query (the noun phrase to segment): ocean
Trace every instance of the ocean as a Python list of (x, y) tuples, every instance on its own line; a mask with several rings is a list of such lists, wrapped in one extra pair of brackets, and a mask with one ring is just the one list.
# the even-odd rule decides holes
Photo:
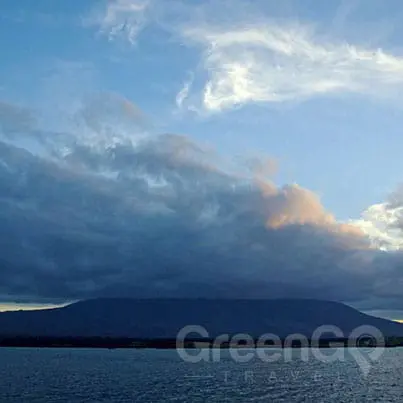
[(309, 349), (278, 350), (278, 357), (270, 362), (261, 358), (252, 351), (249, 359), (242, 359), (248, 351), (240, 351), (238, 360), (227, 350), (216, 350), (215, 357), (209, 352), (208, 360), (194, 363), (178, 354), (177, 350), (141, 350), (69, 349), (0, 348), (0, 403), (70, 402), (204, 402), (401, 402), (403, 398), (403, 348), (385, 349), (374, 358), (369, 351), (356, 356), (345, 349), (326, 349), (315, 352)]

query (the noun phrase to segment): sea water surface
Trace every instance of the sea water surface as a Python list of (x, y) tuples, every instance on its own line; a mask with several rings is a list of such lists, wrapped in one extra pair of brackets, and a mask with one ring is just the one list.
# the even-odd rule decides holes
[[(302, 350), (293, 349), (287, 357), (280, 351), (281, 358), (271, 362), (264, 362), (256, 356), (248, 362), (237, 362), (228, 351), (220, 351), (221, 356), (217, 362), (207, 362), (191, 363), (181, 358), (176, 350), (142, 350), (67, 349), (0, 348), (0, 399), (1, 403), (47, 402), (249, 402), (403, 402), (403, 348), (385, 349), (380, 357), (368, 365), (367, 375), (347, 349), (340, 349), (345, 359), (329, 360), (320, 360), (309, 351), (308, 359), (301, 355)], [(323, 354), (333, 354), (337, 351), (327, 349)]]

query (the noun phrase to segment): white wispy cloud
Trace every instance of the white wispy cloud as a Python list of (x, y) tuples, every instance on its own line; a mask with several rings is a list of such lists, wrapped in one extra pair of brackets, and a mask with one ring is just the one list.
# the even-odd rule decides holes
[(98, 10), (89, 18), (85, 21), (86, 25), (92, 25), (99, 26), (100, 32), (106, 35), (111, 40), (122, 38), (129, 41), (132, 45), (136, 43), (137, 37), (147, 23), (147, 19), (146, 15), (150, 2), (147, 0), (113, 0), (108, 2), (105, 8)]
[(194, 79), (193, 74), (190, 74), (189, 78), (185, 81), (183, 86), (181, 90), (178, 93), (176, 97), (176, 103), (179, 108), (181, 108), (183, 104), (183, 102), (187, 99)]
[(305, 99), (324, 94), (333, 94), (343, 92), (366, 94), (377, 96), (388, 96), (398, 87), (403, 88), (403, 59), (387, 53), (380, 49), (367, 49), (347, 43), (341, 43), (322, 41), (309, 26), (295, 24), (291, 25), (278, 24), (271, 21), (254, 25), (248, 24), (244, 26), (212, 26), (188, 27), (182, 30), (183, 37), (203, 47), (202, 61), (203, 73), (207, 76), (199, 96), (200, 107), (210, 112), (215, 112), (250, 103), (275, 103)]
[[(156, 26), (167, 33), (166, 37), (200, 50), (200, 59), (196, 66), (190, 67), (194, 74), (191, 80), (185, 80), (183, 86), (177, 92), (176, 103), (179, 108), (194, 110), (204, 113), (218, 112), (252, 103), (280, 103), (304, 100), (319, 96), (352, 93), (388, 99), (398, 96), (403, 87), (403, 57), (381, 48), (373, 48), (352, 42), (347, 37), (342, 41), (331, 34), (334, 27), (320, 27), (307, 21), (271, 18), (267, 12), (234, 0), (230, 2), (211, 1), (198, 4), (172, 0), (168, 3), (160, 0), (110, 0), (92, 22), (111, 40), (122, 38), (132, 44), (136, 43), (139, 34), (147, 25)], [(347, 16), (354, 7), (346, 5), (337, 11), (333, 25), (344, 24)]]

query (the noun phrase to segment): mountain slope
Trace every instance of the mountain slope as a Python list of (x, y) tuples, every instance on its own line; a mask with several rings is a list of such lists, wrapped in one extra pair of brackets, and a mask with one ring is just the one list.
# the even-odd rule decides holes
[(363, 325), (371, 325), (376, 327), (386, 336), (403, 336), (403, 325), (390, 321), (369, 316), (341, 303), (327, 301), (292, 299), (266, 300), (224, 300), (178, 299), (95, 299), (75, 303), (65, 307), (47, 310), (8, 312), (0, 313), (0, 335), (49, 336), (100, 336), (123, 337), (175, 337), (180, 329), (187, 325), (197, 325), (205, 327), (211, 337), (226, 333), (247, 333), (255, 337), (270, 332), (282, 337), (295, 333), (301, 333), (310, 338), (316, 328), (322, 325), (333, 325), (339, 327), (346, 338), (354, 328)]

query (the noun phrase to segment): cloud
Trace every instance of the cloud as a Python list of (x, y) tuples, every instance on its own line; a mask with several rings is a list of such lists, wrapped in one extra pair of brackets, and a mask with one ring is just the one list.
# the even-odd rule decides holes
[(398, 190), (392, 194), (386, 202), (375, 204), (366, 209), (358, 220), (351, 220), (351, 224), (357, 226), (366, 234), (370, 237), (371, 241), (374, 246), (383, 250), (398, 250), (403, 249), (403, 194), (401, 189)]
[(202, 47), (202, 75), (208, 74), (203, 81), (201, 93), (197, 96), (199, 108), (211, 112), (216, 112), (250, 103), (278, 103), (302, 100), (327, 94), (350, 93), (363, 94), (379, 97), (396, 94), (396, 88), (403, 87), (403, 58), (389, 54), (380, 49), (369, 49), (351, 44), (323, 39), (308, 25), (293, 23), (280, 23), (268, 19), (262, 23), (261, 19), (254, 24), (204, 24), (200, 26), (190, 26), (183, 28), (181, 34), (189, 41)]
[[(337, 222), (313, 192), (294, 184), (277, 187), (271, 177), (276, 168), (271, 160), (257, 159), (229, 163), (214, 152), (183, 135), (144, 133), (142, 114), (127, 100), (116, 95), (103, 93), (82, 104), (80, 125), (70, 133), (59, 134), (47, 131), (45, 127), (28, 128), (18, 145), (0, 140), (0, 240), (3, 246), (0, 262), (0, 294), (5, 299), (48, 303), (100, 296), (275, 297), (285, 296), (326, 298), (364, 304), (369, 309), (386, 306), (392, 301), (395, 306), (403, 303), (398, 285), (402, 282), (400, 251), (386, 254), (371, 246), (368, 238), (354, 226)], [(28, 134), (48, 151), (41, 154), (35, 153), (22, 142)], [(107, 143), (105, 133), (113, 133), (113, 141)], [(122, 117), (129, 120), (127, 126), (120, 123)]]
[(132, 44), (136, 44), (139, 33), (148, 25), (163, 30), (165, 37), (200, 51), (200, 63), (194, 67), (190, 79), (185, 80), (176, 97), (177, 107), (205, 113), (214, 113), (250, 104), (274, 104), (305, 100), (326, 95), (354, 94), (367, 95), (380, 99), (397, 98), (403, 85), (403, 58), (382, 49), (365, 46), (331, 36), (329, 31), (346, 22), (346, 17), (356, 6), (342, 4), (336, 12), (332, 27), (319, 27), (307, 21), (281, 17), (271, 9), (272, 4), (265, 4), (264, 8), (257, 3), (253, 6), (240, 2), (221, 2), (213, 1), (196, 4), (173, 0), (169, 4), (156, 0), (113, 0), (91, 20), (110, 40), (121, 38)]
[(193, 75), (190, 75), (189, 79), (186, 80), (182, 88), (179, 92), (176, 97), (176, 105), (179, 107), (177, 108), (182, 108), (184, 101), (188, 98), (189, 94), (193, 81)]
[(85, 19), (84, 24), (86, 26), (99, 26), (100, 32), (108, 37), (109, 40), (122, 39), (129, 41), (130, 44), (134, 45), (137, 41), (137, 37), (147, 23), (147, 11), (150, 3), (149, 0), (113, 0), (107, 2), (105, 7), (101, 10), (96, 10), (90, 17)]

